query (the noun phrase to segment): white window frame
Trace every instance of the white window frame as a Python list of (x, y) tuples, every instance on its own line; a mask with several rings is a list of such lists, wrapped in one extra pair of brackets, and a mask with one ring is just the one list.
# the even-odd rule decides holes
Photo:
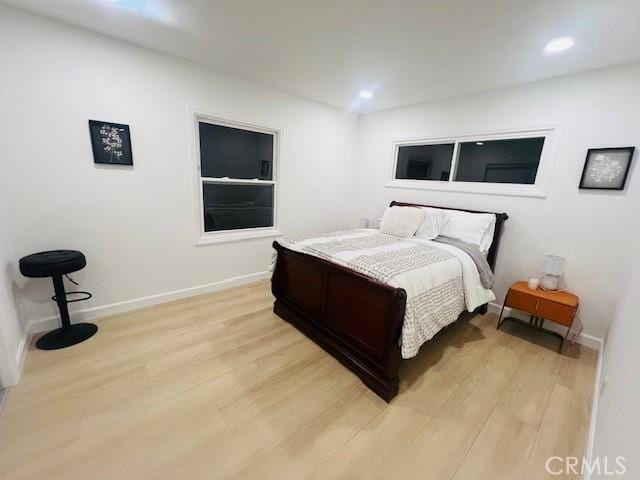
[[(197, 234), (196, 245), (204, 245), (260, 238), (275, 237), (282, 235), (278, 228), (278, 178), (281, 129), (250, 122), (221, 117), (205, 113), (199, 110), (190, 110), (189, 114), (193, 131), (193, 156), (195, 187), (195, 198), (197, 221)], [(273, 147), (272, 180), (248, 179), (232, 179), (225, 177), (201, 177), (201, 165), (199, 127), (200, 122), (274, 135)], [(273, 226), (226, 230), (209, 232), (205, 231), (204, 217), (203, 186), (206, 183), (220, 184), (273, 185), (274, 195)]]
[[(395, 140), (392, 145), (392, 155), (390, 173), (385, 187), (392, 188), (435, 190), (443, 191), (488, 194), (537, 197), (546, 197), (548, 192), (556, 162), (560, 133), (560, 126), (551, 126), (542, 128), (530, 129), (508, 130), (471, 134), (436, 137), (427, 137)], [(520, 184), (453, 181), (457, 166), (460, 143), (466, 142), (515, 139), (534, 137), (545, 137), (537, 172), (535, 184)], [(400, 179), (395, 178), (399, 148), (403, 146), (414, 146), (447, 143), (454, 143), (450, 174), (448, 181)]]

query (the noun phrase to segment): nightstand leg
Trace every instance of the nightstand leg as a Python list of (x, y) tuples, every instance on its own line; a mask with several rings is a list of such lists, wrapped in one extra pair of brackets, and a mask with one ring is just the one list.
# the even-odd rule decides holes
[(565, 335), (562, 340), (560, 347), (558, 351), (560, 353), (562, 353), (562, 350), (565, 342), (569, 335), (571, 328), (572, 327), (568, 327), (567, 331)]
[(499, 330), (502, 324), (502, 319), (505, 306), (503, 302), (503, 304), (499, 317), (497, 325), (497, 330)]

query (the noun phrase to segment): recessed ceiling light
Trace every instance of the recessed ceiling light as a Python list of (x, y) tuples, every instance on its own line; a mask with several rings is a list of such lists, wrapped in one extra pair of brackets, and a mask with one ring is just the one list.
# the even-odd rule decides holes
[(484, 145), (484, 142), (476, 142), (476, 146), (477, 145), (481, 146)]
[(562, 52), (567, 50), (574, 46), (574, 42), (573, 38), (569, 37), (560, 37), (550, 41), (546, 46), (544, 50), (545, 54), (553, 54)]
[(360, 90), (359, 96), (364, 99), (369, 99), (373, 97), (373, 92), (369, 90), (362, 90), (361, 92)]
[(99, 3), (109, 5), (132, 14), (169, 24), (174, 22), (174, 18), (167, 9), (167, 8), (156, 1), (152, 2), (148, 0), (93, 0)]

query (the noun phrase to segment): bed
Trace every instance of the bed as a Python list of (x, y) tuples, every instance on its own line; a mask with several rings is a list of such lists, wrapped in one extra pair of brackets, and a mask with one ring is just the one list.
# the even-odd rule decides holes
[[(272, 291), (275, 298), (274, 313), (294, 326), (357, 375), (374, 392), (389, 403), (397, 394), (399, 382), (398, 370), (402, 355), (401, 335), (407, 307), (407, 292), (405, 288), (399, 288), (366, 274), (366, 269), (355, 270), (331, 259), (308, 254), (275, 241), (273, 245), (277, 255), (272, 277)], [(484, 212), (440, 207), (432, 208), (477, 213), (493, 213), (496, 217), (493, 235), (486, 257), (487, 264), (494, 270), (503, 226), (508, 217), (505, 213)], [(392, 201), (390, 206), (429, 207), (424, 205)], [(476, 313), (484, 314), (487, 310), (486, 303), (475, 308)]]

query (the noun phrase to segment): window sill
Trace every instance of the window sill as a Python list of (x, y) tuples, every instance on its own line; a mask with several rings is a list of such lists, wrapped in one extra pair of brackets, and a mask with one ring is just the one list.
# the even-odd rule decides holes
[(502, 184), (492, 184), (476, 182), (461, 182), (429, 181), (394, 180), (386, 182), (385, 187), (389, 188), (415, 189), (426, 190), (431, 190), (468, 193), (531, 197), (538, 197), (543, 198), (548, 195), (540, 186), (532, 185)]
[(267, 228), (263, 229), (253, 229), (233, 231), (213, 232), (205, 233), (195, 245), (198, 246), (246, 240), (251, 239), (273, 237), (277, 237), (282, 235), (281, 232), (274, 228)]

